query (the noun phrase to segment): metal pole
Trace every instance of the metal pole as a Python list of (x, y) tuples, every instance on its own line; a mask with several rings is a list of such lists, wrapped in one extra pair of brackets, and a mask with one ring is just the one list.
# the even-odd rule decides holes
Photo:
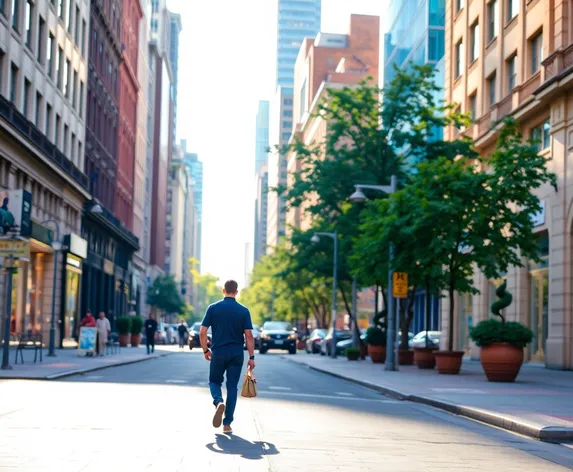
[(338, 239), (337, 232), (333, 233), (334, 245), (333, 273), (333, 283), (332, 306), (332, 320), (333, 334), (332, 336), (333, 346), (331, 354), (333, 359), (337, 357), (336, 348), (336, 317), (337, 309), (336, 311), (337, 301), (337, 267)]
[[(396, 324), (396, 328), (395, 349), (395, 362), (396, 370), (399, 370), (399, 358), (400, 336), (400, 328), (399, 323)], [(396, 299), (396, 304), (397, 308), (396, 310), (396, 314), (398, 318), (399, 319), (401, 307), (401, 299)]]
[(50, 325), (49, 342), (49, 350), (48, 357), (56, 357), (55, 350), (55, 303), (57, 292), (57, 286), (58, 264), (58, 250), (54, 249), (54, 256), (53, 287), (52, 292), (51, 315)]
[[(395, 356), (394, 344), (396, 337), (396, 322), (394, 306), (393, 287), (393, 282), (392, 278), (393, 274), (392, 268), (392, 264), (394, 256), (394, 248), (393, 244), (390, 244), (389, 257), (388, 288), (388, 293), (387, 298), (388, 302), (387, 313), (388, 322), (387, 339), (387, 353), (385, 370), (390, 371), (396, 371)], [(396, 192), (396, 176), (391, 176), (391, 193)]]
[(353, 337), (353, 347), (359, 347), (360, 340), (359, 339), (359, 331), (357, 315), (357, 281), (356, 277), (353, 278), (352, 295), (352, 313), (354, 322)]
[(1, 370), (11, 370), (12, 368), (9, 363), (10, 335), (10, 329), (12, 297), (12, 287), (14, 266), (13, 268), (14, 259), (11, 255), (9, 258), (9, 266), (7, 269), (7, 283), (6, 302), (4, 332), (4, 341)]

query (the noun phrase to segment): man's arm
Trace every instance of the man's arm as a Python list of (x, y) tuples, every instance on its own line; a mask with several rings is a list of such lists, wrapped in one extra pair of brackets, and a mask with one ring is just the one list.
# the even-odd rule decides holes
[(200, 341), (206, 360), (211, 360), (211, 352), (209, 348), (208, 347), (208, 339), (207, 335), (208, 329), (206, 326), (201, 326), (200, 331)]
[(254, 337), (252, 331), (252, 329), (246, 329), (244, 332), (246, 342), (246, 346), (250, 357), (248, 365), (253, 369), (255, 367), (254, 360)]

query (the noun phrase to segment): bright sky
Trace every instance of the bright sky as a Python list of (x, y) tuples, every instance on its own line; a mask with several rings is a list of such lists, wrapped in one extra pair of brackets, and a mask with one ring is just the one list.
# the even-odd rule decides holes
[[(234, 277), (242, 288), (244, 280), (246, 243), (254, 243), (254, 203), (256, 192), (254, 173), (255, 121), (258, 100), (270, 100), (274, 93), (275, 77), (277, 0), (212, 0), (206, 1), (168, 0), (169, 9), (182, 15), (183, 30), (180, 39), (177, 139), (188, 139), (188, 149), (198, 153), (204, 165), (203, 227), (202, 246), (202, 272), (209, 272), (224, 280)], [(350, 14), (382, 14), (387, 2), (383, 0), (322, 0), (322, 32), (346, 33)]]

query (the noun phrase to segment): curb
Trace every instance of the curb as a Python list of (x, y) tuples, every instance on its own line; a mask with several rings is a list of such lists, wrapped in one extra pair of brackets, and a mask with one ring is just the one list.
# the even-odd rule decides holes
[(540, 428), (520, 422), (505, 416), (489, 412), (481, 409), (463, 406), (426, 397), (417, 395), (408, 395), (403, 393), (398, 390), (378, 385), (346, 376), (318, 367), (303, 363), (298, 362), (281, 355), (281, 358), (298, 365), (344, 380), (354, 383), (386, 395), (397, 400), (421, 404), (432, 407), (460, 416), (474, 420), (512, 432), (540, 440), (550, 442), (573, 441), (573, 428), (555, 426)]
[(32, 377), (12, 376), (0, 377), (0, 380), (26, 380), (47, 381), (58, 380), (64, 378), (96, 371), (143, 362), (168, 356), (175, 353), (168, 352), (152, 357), (145, 357), (138, 359), (131, 360), (110, 365), (92, 367), (63, 372), (41, 377)]

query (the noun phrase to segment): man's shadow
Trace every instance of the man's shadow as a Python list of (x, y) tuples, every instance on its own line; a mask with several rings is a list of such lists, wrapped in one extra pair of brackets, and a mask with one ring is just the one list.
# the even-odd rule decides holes
[(280, 453), (274, 445), (274, 444), (262, 441), (251, 442), (234, 434), (230, 435), (221, 434), (217, 434), (215, 442), (207, 444), (206, 447), (211, 451), (216, 453), (225, 454), (237, 455), (249, 460), (259, 460), (268, 455), (275, 455)]

